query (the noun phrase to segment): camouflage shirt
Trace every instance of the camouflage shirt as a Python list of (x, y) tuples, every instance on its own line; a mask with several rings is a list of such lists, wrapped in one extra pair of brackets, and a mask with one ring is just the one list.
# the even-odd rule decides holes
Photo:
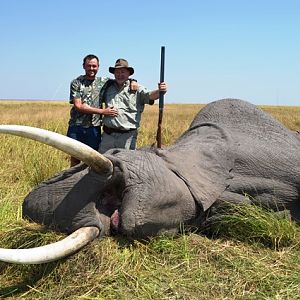
[[(82, 75), (72, 81), (70, 85), (70, 103), (74, 105), (74, 99), (79, 98), (81, 99), (82, 103), (85, 103), (92, 107), (100, 107), (99, 95), (101, 90), (108, 78), (97, 77), (93, 80), (86, 79), (84, 75)], [(84, 127), (96, 126), (100, 126), (101, 120), (101, 116), (98, 114), (86, 114), (80, 112), (73, 106), (70, 112), (70, 116), (69, 125), (80, 125)]]

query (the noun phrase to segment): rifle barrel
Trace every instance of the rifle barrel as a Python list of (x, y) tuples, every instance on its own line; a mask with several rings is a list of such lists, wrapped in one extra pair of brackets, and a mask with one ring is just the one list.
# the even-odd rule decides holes
[[(157, 142), (157, 148), (161, 148), (161, 134), (162, 128), (161, 130), (162, 124), (163, 113), (164, 103), (164, 92), (160, 92), (159, 97), (159, 109), (158, 126), (156, 138)], [(164, 78), (165, 60), (165, 48), (163, 45), (161, 48), (161, 56), (160, 75), (160, 82), (164, 82)]]
[[(163, 45), (161, 48), (161, 57), (160, 74), (160, 82), (164, 82), (164, 77), (165, 61), (165, 48)], [(163, 109), (164, 105), (164, 93), (162, 92), (160, 92), (159, 101), (159, 108), (160, 110)]]

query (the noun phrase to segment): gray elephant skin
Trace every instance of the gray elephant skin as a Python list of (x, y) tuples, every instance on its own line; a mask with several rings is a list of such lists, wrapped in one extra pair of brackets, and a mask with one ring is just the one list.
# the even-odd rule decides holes
[(95, 226), (101, 230), (101, 236), (117, 233), (132, 238), (142, 238), (162, 234), (172, 234), (178, 232), (181, 225), (200, 228), (221, 211), (222, 205), (229, 202), (241, 204), (251, 201), (275, 210), (288, 210), (293, 220), (300, 221), (299, 189), (300, 185), (300, 140), (297, 134), (286, 128), (272, 117), (257, 107), (245, 101), (234, 99), (224, 99), (207, 104), (196, 116), (189, 128), (172, 146), (164, 149), (145, 148), (137, 150), (114, 149), (104, 154), (113, 164), (113, 176), (100, 175), (83, 164), (61, 172), (52, 178), (41, 183), (28, 194), (23, 203), (23, 216), (58, 231), (70, 233), (82, 227)]

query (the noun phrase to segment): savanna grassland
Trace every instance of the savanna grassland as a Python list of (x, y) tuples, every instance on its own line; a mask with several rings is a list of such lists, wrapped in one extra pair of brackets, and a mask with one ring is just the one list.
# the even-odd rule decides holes
[[(200, 233), (187, 233), (172, 237), (157, 237), (144, 242), (140, 241), (130, 242), (119, 237), (94, 241), (76, 254), (61, 261), (40, 265), (14, 265), (0, 262), (0, 298), (13, 299), (186, 299), (300, 299), (300, 228), (284, 217), (250, 206), (243, 208), (231, 208), (228, 214), (220, 224), (216, 225), (214, 236), (209, 238)], [(69, 159), (67, 155), (48, 146), (18, 137), (0, 134), (0, 233), (1, 247), (10, 248), (28, 248), (42, 245), (62, 239), (63, 235), (48, 231), (37, 225), (21, 219), (21, 204), (27, 193), (41, 181), (68, 167)], [(70, 105), (60, 102), (36, 102), (0, 101), (0, 124), (18, 124), (34, 126), (66, 134)], [(164, 146), (171, 144), (189, 125), (194, 116), (203, 105), (166, 105), (163, 120), (162, 142)], [(158, 109), (156, 105), (145, 109), (137, 146), (155, 143)], [(279, 107), (263, 106), (262, 108), (271, 114), (290, 129), (300, 131), (300, 107)]]

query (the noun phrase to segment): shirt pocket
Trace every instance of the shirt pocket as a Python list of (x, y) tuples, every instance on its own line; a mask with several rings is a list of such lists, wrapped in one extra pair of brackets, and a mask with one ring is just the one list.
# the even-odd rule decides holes
[(125, 94), (124, 96), (123, 94), (124, 103), (126, 106), (128, 112), (133, 113), (137, 112), (138, 108), (138, 105), (137, 98), (135, 94)]

